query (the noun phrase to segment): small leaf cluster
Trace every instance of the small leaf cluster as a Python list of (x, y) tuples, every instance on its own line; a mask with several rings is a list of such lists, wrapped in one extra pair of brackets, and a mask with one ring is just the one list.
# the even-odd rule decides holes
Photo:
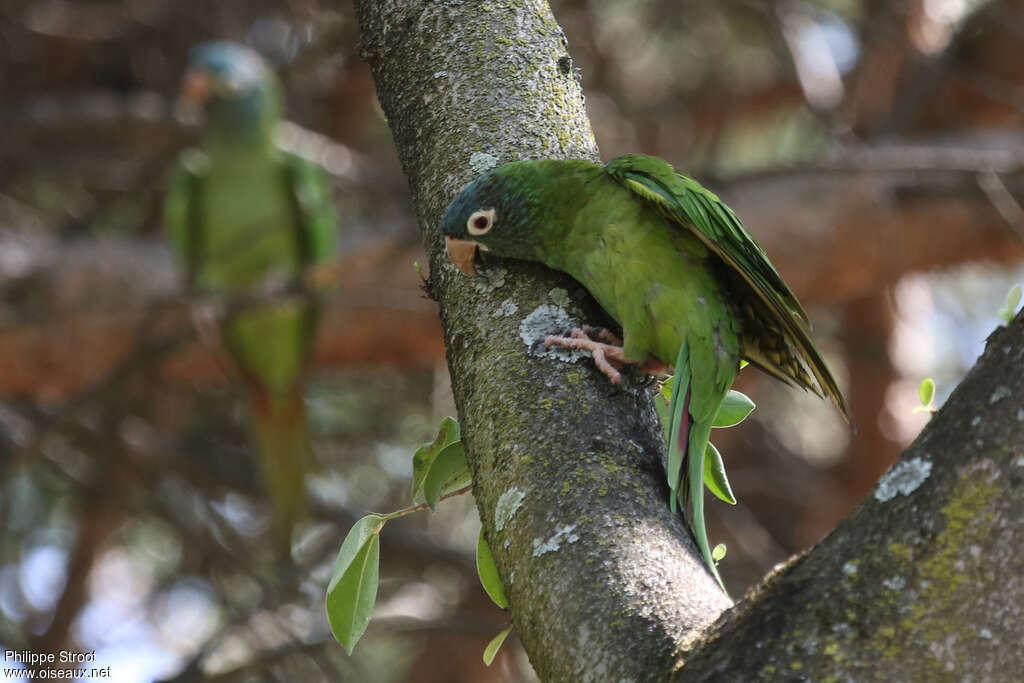
[[(727, 477), (723, 458), (717, 448), (709, 442), (705, 451), (704, 466), (704, 479), (705, 487), (721, 500), (733, 505), (737, 502)], [(754, 402), (741, 392), (730, 390), (721, 404), (712, 424), (713, 428), (727, 428), (740, 424), (755, 408)], [(654, 403), (665, 433), (669, 432), (671, 396), (674, 383), (671, 377), (663, 382)], [(712, 552), (713, 558), (716, 563), (725, 557), (727, 547), (723, 544), (717, 544)]]
[[(440, 501), (469, 491), (471, 479), (458, 423), (454, 418), (446, 417), (441, 421), (436, 439), (420, 446), (413, 455), (412, 506), (386, 514), (371, 513), (357, 521), (346, 536), (335, 561), (331, 580), (327, 588), (325, 607), (332, 634), (350, 655), (368, 626), (376, 599), (379, 579), (379, 534), (389, 520), (428, 508), (434, 511)], [(476, 551), (477, 570), (483, 588), (498, 607), (508, 609), (508, 600), (490, 549), (481, 530)], [(511, 629), (509, 625), (487, 645), (483, 655), (485, 663), (490, 665)]]
[[(705, 455), (704, 465), (705, 485), (716, 497), (730, 504), (737, 504), (726, 475), (724, 462), (718, 449), (709, 442)], [(723, 401), (713, 421), (713, 428), (727, 428), (740, 424), (755, 408), (754, 402), (741, 392), (730, 390)], [(655, 407), (664, 428), (667, 434), (670, 417), (669, 408), (673, 383), (670, 378), (661, 385), (658, 398), (655, 402)]]
[(433, 442), (424, 444), (417, 449), (413, 457), (412, 497), (413, 503), (424, 502), (434, 511), (441, 497), (469, 484), (471, 479), (461, 438), (459, 423), (453, 418), (445, 416), (440, 425), (438, 435)]

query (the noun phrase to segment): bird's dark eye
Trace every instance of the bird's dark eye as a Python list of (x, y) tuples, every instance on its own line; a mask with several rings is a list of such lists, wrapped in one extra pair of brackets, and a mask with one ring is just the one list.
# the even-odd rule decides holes
[(496, 221), (496, 212), (494, 208), (476, 210), (469, 218), (467, 222), (467, 230), (469, 234), (478, 236), (483, 235), (490, 231)]

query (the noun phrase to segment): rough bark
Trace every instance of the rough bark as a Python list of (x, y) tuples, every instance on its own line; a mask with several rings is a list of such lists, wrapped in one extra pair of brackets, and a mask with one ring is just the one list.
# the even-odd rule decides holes
[(557, 305), (579, 321), (599, 314), (573, 281), (539, 267), (511, 262), (492, 265), (487, 279), (469, 281), (447, 265), (437, 227), (441, 211), (460, 186), (490, 165), (518, 158), (596, 156), (595, 148), (560, 32), (543, 2), (364, 2), (356, 2), (363, 43), (407, 175), (430, 259), (432, 293), (439, 302), (453, 383), (483, 525), (510, 595), (512, 617), (536, 669), (544, 680), (664, 680), (674, 653), (679, 680), (860, 680), (877, 677), (889, 680), (996, 679), (1013, 668), (1020, 651), (1010, 646), (1020, 629), (1021, 559), (1014, 527), (1022, 517), (1020, 475), (1024, 424), (1017, 399), (1024, 383), (1024, 320), (996, 333), (983, 360), (871, 497), (818, 547), (790, 564), (721, 620), (702, 642), (694, 639), (728, 604), (710, 581), (677, 518), (668, 514), (661, 465), (661, 439), (643, 383), (632, 378), (618, 391), (587, 365), (542, 356), (520, 336), (531, 331), (523, 322), (542, 305)]
[(510, 595), (513, 620), (536, 669), (545, 680), (639, 680), (666, 669), (687, 633), (715, 618), (729, 604), (701, 564), (678, 517), (669, 514), (662, 466), (662, 439), (644, 381), (630, 379), (620, 391), (588, 365), (539, 356), (540, 343), (527, 347), (520, 335), (530, 314), (560, 309), (578, 321), (596, 318), (593, 302), (570, 279), (536, 265), (501, 263), (486, 279), (470, 280), (448, 265), (437, 226), (444, 207), (461, 186), (494, 163), (529, 157), (597, 157), (597, 152), (563, 35), (545, 3), (526, 0), (493, 2), (367, 2), (356, 3), (363, 44), (409, 183), (431, 264), (431, 289), (440, 306), (455, 396), (474, 479), (474, 493), (488, 539)]
[(981, 359), (870, 496), (822, 542), (775, 573), (709, 631), (675, 678), (680, 681), (720, 680), (911, 681), (1013, 681), (1023, 665), (1018, 643), (1024, 624), (1024, 558), (1021, 534), (1024, 504), (1024, 315), (1018, 315), (1012, 325), (995, 330)]

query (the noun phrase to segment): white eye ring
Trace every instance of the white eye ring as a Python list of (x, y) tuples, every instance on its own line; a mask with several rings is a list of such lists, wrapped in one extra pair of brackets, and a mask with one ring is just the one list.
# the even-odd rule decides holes
[(467, 221), (467, 230), (470, 235), (479, 236), (488, 233), (492, 228), (496, 221), (496, 210), (493, 208), (476, 210)]

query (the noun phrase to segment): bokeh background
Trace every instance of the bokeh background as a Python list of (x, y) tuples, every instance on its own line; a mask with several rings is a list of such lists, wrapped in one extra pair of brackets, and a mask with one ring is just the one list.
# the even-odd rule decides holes
[[(412, 453), (453, 410), (436, 307), (425, 297), (413, 262), (425, 262), (401, 173), (367, 67), (358, 57), (358, 30), (349, 1), (225, 0), (215, 3), (144, 0), (4, 0), (0, 13), (0, 648), (92, 652), (116, 681), (191, 680), (532, 681), (526, 657), (511, 638), (490, 670), (479, 661), (484, 645), (507, 621), (477, 585), (472, 554), (479, 524), (469, 496), (390, 524), (383, 534), (381, 594), (369, 632), (350, 659), (330, 637), (322, 613), (322, 596), (340, 540), (356, 517), (407, 505)], [(710, 503), (711, 537), (730, 548), (720, 570), (737, 596), (778, 562), (815, 542), (858, 502), (929, 416), (915, 410), (919, 380), (934, 377), (940, 403), (978, 355), (1012, 283), (1024, 279), (1024, 59), (1024, 0), (690, 0), (555, 0), (604, 158), (635, 151), (660, 155), (698, 177), (732, 203), (809, 309), (820, 345), (846, 388), (857, 424), (854, 434), (826, 404), (745, 371), (740, 383), (759, 405), (745, 425), (713, 435), (727, 461), (739, 506)], [(162, 231), (160, 208), (169, 171), (180, 149), (196, 140), (196, 126), (175, 115), (174, 99), (189, 48), (200, 41), (227, 38), (254, 46), (278, 67), (288, 94), (288, 140), (321, 160), (330, 172), (343, 228), (338, 259), (343, 277), (330, 297), (307, 396), (315, 438), (314, 515), (294, 551), (294, 566), (275, 565), (266, 544), (267, 501), (246, 440), (243, 400), (210, 349), (197, 340)]]

